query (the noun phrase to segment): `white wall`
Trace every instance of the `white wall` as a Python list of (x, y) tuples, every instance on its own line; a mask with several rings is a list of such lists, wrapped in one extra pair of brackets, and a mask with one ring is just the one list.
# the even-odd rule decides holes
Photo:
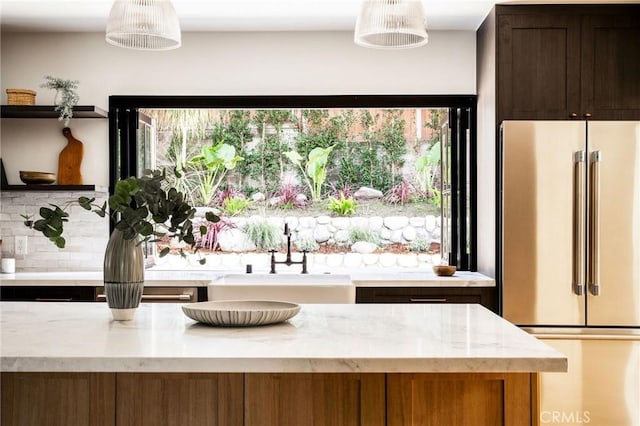
[[(52, 105), (54, 92), (39, 87), (45, 75), (79, 80), (80, 104), (92, 104), (107, 109), (109, 95), (293, 95), (390, 94), (475, 94), (475, 32), (464, 32), (431, 32), (429, 44), (422, 48), (394, 51), (374, 50), (356, 47), (350, 32), (184, 33), (181, 49), (165, 52), (144, 52), (121, 49), (106, 44), (103, 33), (3, 33), (0, 42), (0, 78), (2, 104), (6, 104), (5, 88), (28, 88), (38, 91), (36, 104)], [(62, 202), (75, 194), (66, 193), (58, 194), (10, 193), (2, 194), (0, 238), (4, 236), (7, 242), (3, 247), (5, 254), (12, 252), (12, 235), (29, 235), (30, 246), (37, 252), (48, 253), (18, 259), (18, 270), (99, 269), (107, 235), (104, 231), (104, 221), (93, 223), (73, 220), (81, 230), (72, 239), (79, 251), (70, 246), (60, 251), (42, 237), (22, 227), (20, 213), (33, 213), (37, 206), (47, 202)], [(62, 123), (52, 119), (2, 119), (0, 131), (0, 152), (11, 184), (19, 184), (18, 170), (57, 171), (58, 154), (67, 142), (61, 133)], [(85, 184), (108, 185), (108, 120), (72, 119), (70, 126), (75, 137), (84, 143), (84, 158), (82, 169)], [(103, 240), (99, 242), (81, 229), (100, 229)], [(89, 244), (96, 253), (81, 252)], [(97, 220), (94, 215), (86, 220)]]
[[(103, 33), (3, 33), (1, 41), (1, 72), (2, 104), (6, 103), (5, 88), (28, 88), (37, 90), (37, 104), (52, 104), (54, 92), (39, 87), (45, 75), (79, 80), (80, 103), (96, 105), (107, 109), (109, 95), (256, 95), (379, 94), (472, 94), (476, 93), (475, 64), (475, 33), (471, 31), (431, 31), (429, 44), (422, 48), (392, 51), (361, 48), (352, 43), (352, 32), (183, 33), (183, 48), (166, 52), (142, 52), (117, 48), (106, 44)], [(62, 123), (54, 120), (4, 119), (0, 133), (0, 150), (10, 183), (19, 183), (18, 170), (57, 171), (57, 155), (67, 142), (60, 132)], [(82, 171), (85, 183), (106, 186), (108, 182), (108, 120), (72, 120), (70, 125), (76, 138), (85, 143), (85, 158)]]
[(477, 83), (478, 107), (478, 120), (477, 129), (478, 133), (477, 158), (477, 263), (478, 271), (490, 277), (496, 278), (496, 132), (496, 108), (495, 31), (495, 13), (491, 12), (478, 31)]

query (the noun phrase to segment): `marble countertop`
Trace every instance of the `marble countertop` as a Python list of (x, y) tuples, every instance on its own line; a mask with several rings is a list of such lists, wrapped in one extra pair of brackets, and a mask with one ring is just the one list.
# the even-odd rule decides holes
[[(18, 272), (14, 274), (0, 274), (1, 285), (10, 286), (103, 286), (103, 271), (91, 271), (81, 272)], [(178, 287), (192, 287), (196, 286), (200, 287), (208, 285), (215, 276), (220, 275), (209, 271), (155, 271), (147, 270), (145, 273), (145, 286), (154, 287), (161, 287), (165, 286)]]
[(0, 302), (0, 367), (1, 371), (164, 372), (508, 372), (567, 371), (567, 360), (565, 356), (481, 306), (457, 304), (385, 305), (327, 304), (301, 305), (301, 312), (287, 322), (267, 326), (246, 328), (216, 328), (195, 322), (184, 315), (179, 304), (141, 304), (134, 321), (114, 322), (106, 305), (93, 303), (62, 303)]
[(351, 273), (352, 279), (355, 285), (359, 287), (495, 287), (495, 280), (477, 272), (462, 271), (458, 271), (452, 276), (437, 276), (430, 270), (422, 270), (395, 272), (364, 270)]
[[(406, 287), (495, 287), (495, 280), (476, 272), (458, 271), (451, 277), (438, 277), (431, 270), (397, 271), (351, 270), (343, 272), (350, 275), (355, 286), (360, 287), (385, 287), (389, 286)], [(11, 286), (101, 286), (103, 281), (102, 271), (90, 272), (20, 272), (13, 274), (0, 274), (0, 285)], [(146, 270), (145, 275), (145, 286), (154, 287), (199, 287), (206, 286), (212, 281), (231, 272), (216, 270)]]

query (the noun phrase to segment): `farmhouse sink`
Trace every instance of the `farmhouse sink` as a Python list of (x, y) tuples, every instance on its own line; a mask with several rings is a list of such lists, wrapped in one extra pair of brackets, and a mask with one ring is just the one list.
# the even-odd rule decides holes
[(212, 281), (208, 287), (208, 300), (279, 300), (297, 303), (355, 303), (355, 287), (352, 283), (350, 276), (345, 274), (226, 274)]

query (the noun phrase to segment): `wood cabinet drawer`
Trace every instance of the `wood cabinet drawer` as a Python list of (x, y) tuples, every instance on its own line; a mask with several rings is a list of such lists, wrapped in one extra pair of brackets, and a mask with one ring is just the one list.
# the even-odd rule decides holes
[(95, 287), (83, 286), (2, 286), (0, 289), (0, 300), (5, 301), (53, 301), (58, 302), (62, 301), (73, 302), (86, 302), (95, 300)]
[(356, 303), (479, 303), (495, 312), (497, 304), (495, 300), (495, 288), (489, 287), (440, 287), (436, 288), (432, 287), (360, 287), (356, 289)]

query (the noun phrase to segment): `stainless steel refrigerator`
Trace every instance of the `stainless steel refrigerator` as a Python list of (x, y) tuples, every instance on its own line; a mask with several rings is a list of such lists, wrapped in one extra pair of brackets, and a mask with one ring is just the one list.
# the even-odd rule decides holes
[(640, 122), (618, 121), (504, 121), (501, 130), (502, 309), (504, 317), (567, 355), (569, 359), (569, 373), (546, 373), (541, 375), (541, 424), (624, 426), (640, 426)]

